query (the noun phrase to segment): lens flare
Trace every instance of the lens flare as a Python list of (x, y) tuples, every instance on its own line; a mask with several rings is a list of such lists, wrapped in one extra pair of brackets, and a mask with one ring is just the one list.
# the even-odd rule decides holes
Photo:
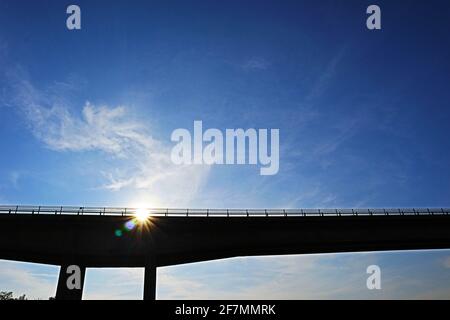
[(134, 221), (132, 220), (131, 220), (125, 223), (126, 232), (127, 231), (132, 231), (130, 230), (134, 229), (135, 225), (136, 225)]
[(135, 217), (136, 218), (138, 222), (145, 222), (149, 219), (150, 215), (150, 213), (148, 209), (146, 209), (140, 208), (136, 210)]
[(152, 223), (150, 219), (151, 215), (149, 209), (142, 208), (138, 208), (133, 215), (133, 218), (125, 222), (122, 227), (114, 232), (116, 237), (120, 237), (124, 236), (128, 233), (135, 229), (142, 231), (148, 231)]

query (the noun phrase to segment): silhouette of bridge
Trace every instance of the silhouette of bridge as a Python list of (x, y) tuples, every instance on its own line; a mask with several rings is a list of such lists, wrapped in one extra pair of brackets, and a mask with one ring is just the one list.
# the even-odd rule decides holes
[[(156, 289), (156, 267), (201, 261), (242, 256), (398, 250), (441, 249), (450, 248), (450, 208), (419, 209), (163, 209), (45, 206), (0, 206), (0, 259), (59, 265), (61, 266), (56, 295), (56, 299), (82, 299), (85, 270), (89, 267), (144, 267), (144, 299), (155, 299)], [(67, 271), (69, 265), (78, 265), (81, 271), (81, 288), (70, 290), (65, 284), (70, 275)], [(139, 221), (135, 218), (143, 214), (148, 217)]]

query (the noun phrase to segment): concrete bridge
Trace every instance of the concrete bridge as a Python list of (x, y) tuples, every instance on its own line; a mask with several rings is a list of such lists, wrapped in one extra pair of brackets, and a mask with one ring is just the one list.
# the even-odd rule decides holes
[[(394, 250), (433, 249), (450, 249), (450, 208), (428, 209), (222, 209), (140, 209), (116, 208), (64, 207), (0, 206), (0, 259), (59, 265), (61, 266), (56, 295), (56, 299), (82, 299), (85, 269), (91, 267), (145, 267), (144, 299), (155, 299), (157, 267), (193, 262), (242, 256), (324, 253)], [(65, 284), (69, 275), (66, 268), (71, 265), (78, 265), (81, 271), (81, 288), (69, 290)]]

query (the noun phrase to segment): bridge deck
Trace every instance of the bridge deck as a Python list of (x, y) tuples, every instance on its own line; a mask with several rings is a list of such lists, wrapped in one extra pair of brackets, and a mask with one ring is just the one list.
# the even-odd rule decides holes
[[(241, 256), (300, 254), (392, 250), (435, 249), (450, 249), (450, 210), (445, 208), (437, 209), (237, 209), (160, 209), (22, 206), (0, 206), (0, 224), (3, 228), (0, 234), (0, 259), (4, 259), (61, 265), (57, 294), (57, 299), (81, 299), (83, 290), (69, 290), (65, 287), (68, 265), (79, 265), (83, 275), (87, 267), (145, 267), (144, 299), (155, 299), (156, 267), (185, 263)], [(144, 211), (152, 217), (143, 222), (136, 222), (136, 227), (127, 229), (127, 225), (136, 221), (133, 216)]]
[(83, 261), (86, 266), (142, 266), (147, 255), (157, 256), (159, 266), (238, 256), (341, 252), (450, 248), (450, 214), (446, 211), (411, 211), (394, 214), (372, 213), (353, 215), (329, 215), (282, 216), (258, 216), (250, 215), (244, 218), (215, 216), (153, 216), (148, 221), (147, 226), (136, 223), (137, 227), (128, 230), (127, 223), (134, 220), (132, 216), (64, 214), (34, 213), (35, 214), (15, 213), (0, 214), (0, 224), (4, 227), (0, 235), (0, 259), (7, 259), (54, 264), (60, 264), (71, 257)]

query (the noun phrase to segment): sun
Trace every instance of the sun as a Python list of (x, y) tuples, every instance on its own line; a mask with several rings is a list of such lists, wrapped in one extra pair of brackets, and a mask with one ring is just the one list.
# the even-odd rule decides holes
[(135, 217), (137, 221), (142, 223), (148, 221), (149, 217), (150, 217), (150, 213), (148, 209), (143, 208), (139, 208), (137, 209), (136, 210)]

